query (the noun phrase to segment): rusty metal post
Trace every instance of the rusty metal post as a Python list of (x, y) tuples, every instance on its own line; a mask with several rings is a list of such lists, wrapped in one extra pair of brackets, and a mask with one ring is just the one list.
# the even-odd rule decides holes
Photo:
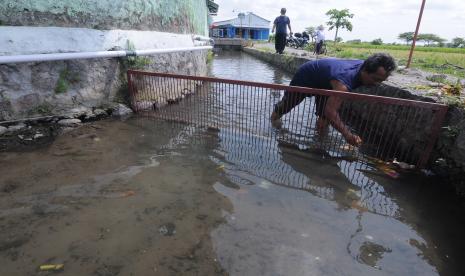
[(425, 168), (429, 160), (431, 153), (433, 150), (435, 144), (440, 134), (442, 124), (446, 116), (448, 110), (448, 106), (444, 106), (436, 110), (434, 119), (432, 123), (431, 130), (431, 135), (428, 144), (419, 160), (417, 165), (419, 169)]
[(410, 66), (413, 53), (415, 47), (416, 41), (418, 34), (420, 24), (423, 12), (426, 0), (422, 0), (422, 3), (418, 19), (415, 32), (414, 35), (411, 48), (409, 55), (408, 61), (406, 67), (407, 68), (411, 67)]
[(133, 75), (130, 69), (129, 71), (128, 69), (127, 74), (127, 80), (128, 90), (130, 98), (130, 104), (132, 109), (136, 112), (139, 111), (136, 109), (135, 100), (135, 90), (134, 92), (132, 77)]

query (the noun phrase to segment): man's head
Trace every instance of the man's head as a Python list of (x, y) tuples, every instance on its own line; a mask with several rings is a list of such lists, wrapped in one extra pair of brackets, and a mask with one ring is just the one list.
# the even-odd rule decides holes
[(280, 10), (281, 15), (285, 15), (286, 13), (286, 8), (281, 8), (281, 12)]
[(361, 80), (364, 85), (375, 85), (380, 83), (386, 80), (392, 71), (395, 70), (396, 66), (394, 59), (389, 54), (381, 53), (376, 53), (367, 58), (364, 62), (361, 68)]

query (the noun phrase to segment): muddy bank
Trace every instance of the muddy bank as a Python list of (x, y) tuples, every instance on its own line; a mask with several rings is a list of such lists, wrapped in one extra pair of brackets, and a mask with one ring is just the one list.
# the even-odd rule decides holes
[[(173, 145), (177, 135), (182, 135), (182, 127), (174, 127), (165, 135), (158, 133), (156, 129), (169, 127), (161, 123), (141, 122), (134, 118), (123, 121), (112, 119), (89, 123), (60, 135), (47, 147), (25, 152), (0, 152), (1, 167), (0, 196), (0, 257), (3, 272), (9, 275), (36, 275), (39, 265), (57, 263), (66, 265), (59, 275), (162, 275), (220, 275), (225, 273), (216, 261), (209, 234), (216, 226), (224, 221), (222, 212), (231, 208), (226, 198), (213, 191), (213, 184), (221, 179), (221, 172), (215, 169), (216, 165), (206, 160), (196, 160), (196, 156), (188, 155), (181, 149)], [(196, 145), (193, 150), (208, 151), (209, 145)], [(209, 144), (216, 144), (213, 139)]]
[(91, 122), (107, 118), (111, 116), (116, 117), (127, 116), (132, 114), (132, 110), (122, 104), (114, 104), (103, 109), (93, 109), (83, 108), (75, 109), (66, 115), (58, 116), (50, 116), (40, 117), (22, 120), (8, 121), (0, 122), (0, 151), (24, 151), (36, 149), (49, 145), (55, 140), (57, 136), (80, 126), (84, 123)]

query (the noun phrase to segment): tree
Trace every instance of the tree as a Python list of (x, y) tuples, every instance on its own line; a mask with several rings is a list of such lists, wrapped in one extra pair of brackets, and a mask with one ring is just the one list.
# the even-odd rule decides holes
[(464, 38), (456, 37), (452, 39), (452, 47), (457, 48), (461, 48), (465, 47), (465, 40)]
[(342, 37), (337, 37), (335, 41), (335, 42), (339, 43), (343, 41)]
[(414, 36), (414, 32), (405, 32), (398, 35), (398, 37), (399, 39), (407, 41), (406, 42), (406, 44), (408, 44), (412, 41)]
[(438, 36), (434, 34), (419, 34), (418, 36), (418, 40), (420, 41), (424, 41), (426, 44), (426, 46), (431, 46), (431, 43), (434, 42), (440, 44), (447, 40), (441, 38)]
[(374, 39), (371, 43), (371, 44), (376, 45), (382, 45), (383, 43), (382, 39), (380, 38), (376, 39)]
[(329, 16), (329, 20), (326, 24), (329, 26), (329, 30), (336, 29), (334, 44), (336, 44), (339, 29), (346, 29), (351, 32), (353, 27), (352, 24), (348, 19), (353, 18), (354, 14), (351, 14), (348, 9), (339, 10), (335, 9), (331, 9), (325, 14)]
[(362, 43), (361, 39), (354, 39), (352, 40), (345, 41), (348, 43), (353, 44), (361, 44)]
[(309, 27), (305, 28), (305, 30), (309, 35), (312, 41), (313, 42), (316, 35), (316, 27)]

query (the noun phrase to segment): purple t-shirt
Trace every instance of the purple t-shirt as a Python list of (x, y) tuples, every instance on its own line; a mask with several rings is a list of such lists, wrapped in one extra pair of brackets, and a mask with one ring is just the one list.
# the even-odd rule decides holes
[(349, 91), (351, 91), (361, 85), (359, 73), (364, 60), (349, 60), (328, 58), (326, 59), (321, 59), (304, 63), (298, 70), (291, 81), (290, 85), (322, 89), (332, 89), (330, 82), (332, 80), (337, 80), (343, 83)]
[(274, 19), (274, 23), (276, 26), (276, 33), (287, 33), (287, 25), (290, 24), (290, 20), (287, 16), (283, 15), (276, 17), (275, 21)]

